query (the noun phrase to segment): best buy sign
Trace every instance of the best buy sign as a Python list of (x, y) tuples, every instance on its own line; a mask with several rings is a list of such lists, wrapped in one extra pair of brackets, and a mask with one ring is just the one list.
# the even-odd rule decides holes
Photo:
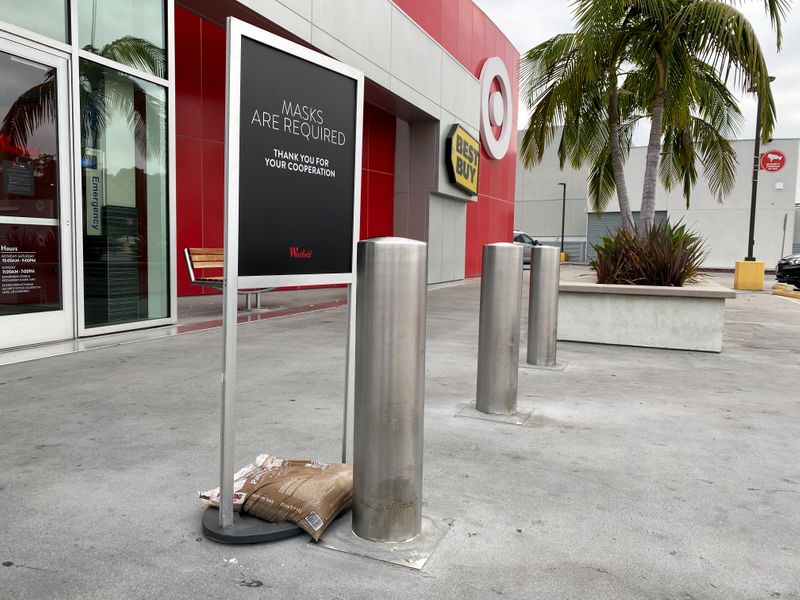
[(462, 190), (472, 195), (478, 195), (478, 177), (480, 158), (480, 143), (462, 127), (457, 124), (452, 127), (447, 139), (445, 152), (447, 169), (450, 182)]

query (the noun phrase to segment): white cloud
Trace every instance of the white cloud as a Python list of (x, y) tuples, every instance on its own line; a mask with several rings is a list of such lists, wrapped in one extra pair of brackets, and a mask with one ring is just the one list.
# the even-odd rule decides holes
[[(776, 78), (773, 87), (778, 117), (778, 122), (774, 132), (775, 138), (787, 138), (800, 137), (800, 80), (797, 66), (800, 62), (800, 8), (796, 8), (784, 24), (783, 49), (777, 53), (774, 33), (764, 12), (762, 2), (754, 0), (739, 7), (750, 20), (758, 34), (770, 71)], [(571, 3), (566, 0), (474, 0), (509, 38), (521, 53), (554, 35), (572, 30)], [(754, 135), (756, 104), (755, 99), (741, 93), (741, 109), (745, 119), (738, 137), (752, 139)], [(647, 131), (639, 131), (636, 136), (635, 143), (646, 143)], [(520, 107), (520, 117), (526, 114), (524, 107)], [(520, 118), (520, 124), (524, 123), (526, 119)]]

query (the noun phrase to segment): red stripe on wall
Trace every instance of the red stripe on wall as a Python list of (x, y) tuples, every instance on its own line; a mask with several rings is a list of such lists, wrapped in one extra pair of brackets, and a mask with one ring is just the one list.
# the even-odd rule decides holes
[(365, 104), (364, 116), (362, 190), (361, 239), (382, 236), (392, 236), (394, 229), (394, 184), (396, 117), (370, 104)]

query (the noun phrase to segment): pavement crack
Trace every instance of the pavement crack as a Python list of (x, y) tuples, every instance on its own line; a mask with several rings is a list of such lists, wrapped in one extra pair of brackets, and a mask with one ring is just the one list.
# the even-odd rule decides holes
[(9, 567), (23, 568), (31, 570), (56, 573), (56, 570), (48, 569), (37, 567), (20, 564), (17, 564), (11, 561), (6, 561), (2, 563), (2, 566)]

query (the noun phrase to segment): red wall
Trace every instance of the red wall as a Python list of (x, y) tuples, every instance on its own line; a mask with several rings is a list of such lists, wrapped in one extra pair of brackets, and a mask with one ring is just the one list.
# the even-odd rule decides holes
[(370, 104), (365, 104), (362, 149), (363, 156), (362, 165), (362, 193), (360, 237), (363, 239), (380, 236), (392, 236), (394, 229), (394, 184), (396, 121), (394, 116)]
[[(177, 5), (175, 9), (176, 85), (176, 119), (177, 249), (182, 254), (185, 247), (223, 247), (224, 206), (225, 30), (218, 26)], [(364, 112), (363, 140), (361, 238), (393, 234), (395, 117), (367, 103)], [(178, 265), (178, 296), (218, 293), (213, 290), (191, 285), (182, 255)]]
[(467, 205), (465, 272), (467, 277), (480, 275), (483, 244), (501, 241), (511, 241), (513, 233), (517, 136), (517, 114), (518, 94), (517, 73), (518, 51), (490, 19), (470, 0), (393, 0), (401, 9), (478, 78), (484, 61), (495, 55), (504, 60), (512, 83), (513, 99), (512, 137), (507, 155), (500, 161), (493, 160), (483, 150), (480, 169), (478, 202)]
[[(185, 247), (223, 247), (224, 202), (225, 30), (180, 7), (175, 7), (176, 63), (175, 83), (176, 89), (176, 123), (177, 247), (180, 254)], [(215, 292), (209, 289), (190, 285), (185, 263), (181, 256), (178, 265), (178, 292), (180, 296)]]

